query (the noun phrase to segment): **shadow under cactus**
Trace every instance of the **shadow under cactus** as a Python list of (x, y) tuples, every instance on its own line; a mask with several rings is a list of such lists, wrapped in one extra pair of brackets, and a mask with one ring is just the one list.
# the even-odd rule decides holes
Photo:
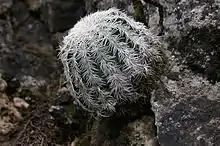
[[(125, 104), (118, 107), (116, 114), (110, 117), (106, 118), (104, 118), (98, 121), (94, 121), (91, 140), (91, 146), (102, 146), (106, 145), (113, 146), (127, 145), (131, 145), (132, 142), (128, 135), (129, 132), (127, 127), (129, 123), (131, 123), (146, 116), (146, 117), (150, 117), (154, 119), (154, 114), (152, 110), (151, 111), (151, 106), (150, 102), (146, 100), (141, 99), (135, 103), (129, 104)], [(152, 130), (155, 132), (151, 133), (155, 137), (156, 137), (156, 126), (153, 124), (154, 129)], [(157, 143), (156, 139), (155, 139), (155, 143)]]

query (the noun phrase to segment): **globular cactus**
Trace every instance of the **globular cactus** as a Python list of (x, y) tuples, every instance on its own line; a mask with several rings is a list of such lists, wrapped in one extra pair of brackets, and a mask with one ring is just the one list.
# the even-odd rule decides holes
[(163, 73), (166, 62), (166, 57), (162, 50), (163, 49), (160, 41), (147, 30), (144, 24), (140, 23), (129, 17), (124, 13), (115, 8), (104, 11), (99, 11), (82, 18), (73, 28), (69, 30), (68, 35), (64, 37), (63, 41), (60, 46), (60, 51), (59, 56), (63, 64), (65, 74), (69, 88), (76, 102), (82, 107), (87, 110), (102, 116), (107, 115), (115, 111), (115, 106), (128, 102), (135, 102), (139, 97), (144, 97), (144, 93), (143, 89), (151, 89), (154, 83), (159, 77)]

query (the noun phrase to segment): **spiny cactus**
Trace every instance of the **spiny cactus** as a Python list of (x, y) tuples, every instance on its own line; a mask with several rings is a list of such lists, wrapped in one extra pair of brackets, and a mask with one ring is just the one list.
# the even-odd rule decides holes
[[(78, 104), (89, 111), (96, 113), (99, 115), (103, 116), (115, 111), (115, 106), (127, 102), (135, 102), (139, 97), (144, 97), (144, 93), (142, 89), (151, 89), (154, 83), (163, 72), (166, 61), (165, 56), (161, 48), (161, 44), (156, 37), (151, 34), (142, 23), (137, 22), (133, 19), (129, 17), (124, 13), (115, 8), (104, 11), (99, 11), (82, 18), (73, 28), (69, 30), (68, 35), (64, 37), (62, 44), (60, 46), (60, 51), (59, 56), (63, 64), (66, 78), (73, 96)], [(147, 84), (149, 86), (143, 86)]]

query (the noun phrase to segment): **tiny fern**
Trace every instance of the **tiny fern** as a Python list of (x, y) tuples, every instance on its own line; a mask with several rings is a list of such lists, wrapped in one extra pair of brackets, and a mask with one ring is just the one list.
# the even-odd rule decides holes
[(129, 17), (124, 13), (115, 8), (104, 11), (99, 11), (83, 18), (72, 28), (64, 38), (59, 49), (59, 55), (64, 67), (64, 71), (69, 88), (76, 102), (85, 109), (100, 116), (104, 116), (114, 112), (117, 105), (128, 102), (134, 102), (139, 98), (145, 96), (143, 89), (151, 89), (154, 83), (159, 77), (163, 73), (166, 62), (166, 58), (162, 50), (162, 46), (159, 40), (147, 30), (144, 24), (140, 23)]

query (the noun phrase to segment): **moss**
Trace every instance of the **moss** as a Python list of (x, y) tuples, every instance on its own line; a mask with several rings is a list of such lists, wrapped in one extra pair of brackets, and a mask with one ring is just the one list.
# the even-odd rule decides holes
[(135, 19), (138, 21), (144, 23), (147, 27), (146, 16), (144, 12), (144, 7), (140, 0), (132, 0), (133, 6), (135, 10)]

